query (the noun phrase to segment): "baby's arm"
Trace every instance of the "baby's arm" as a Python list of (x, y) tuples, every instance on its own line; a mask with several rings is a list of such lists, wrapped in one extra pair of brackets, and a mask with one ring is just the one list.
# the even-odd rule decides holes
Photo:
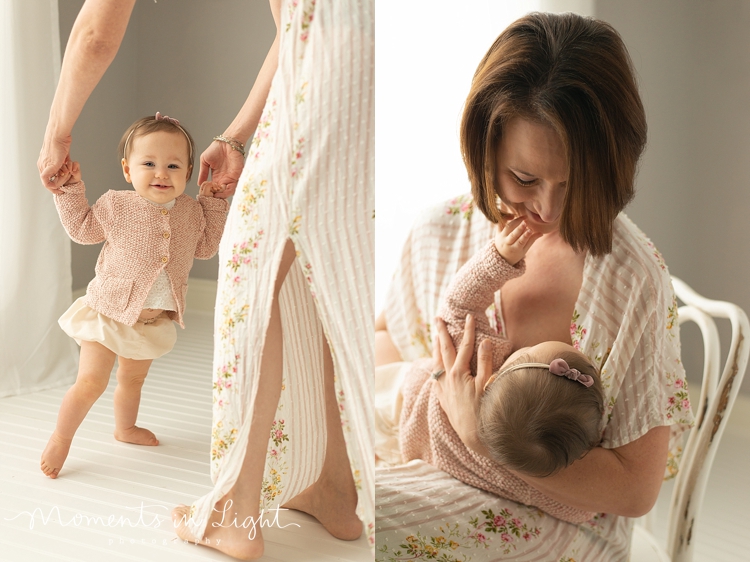
[(197, 199), (202, 208), (204, 217), (203, 231), (196, 247), (195, 258), (200, 259), (208, 259), (214, 256), (218, 250), (224, 227), (226, 221), (229, 204), (226, 199), (215, 198), (215, 194), (222, 190), (219, 185), (209, 181), (206, 181), (201, 184), (199, 195)]
[[(523, 274), (526, 265), (521, 261), (528, 249), (539, 236), (528, 230), (521, 219), (515, 219), (499, 229), (494, 241), (490, 242), (458, 270), (447, 290), (439, 315), (444, 320), (456, 348), (462, 340), (467, 313), (475, 317), (475, 348), (479, 346), (484, 339), (492, 339), (493, 351), (493, 369), (499, 367), (510, 352), (510, 342), (496, 333), (491, 327), (485, 313), (487, 308), (494, 302), (494, 295), (507, 281)], [(472, 360), (472, 372), (476, 369), (476, 354)]]
[(63, 192), (54, 196), (56, 206), (63, 226), (73, 241), (82, 244), (95, 244), (106, 240), (106, 232), (113, 216), (112, 202), (108, 193), (101, 197), (93, 207), (89, 206), (85, 193), (85, 186), (81, 178), (80, 168), (78, 162), (66, 162), (59, 171), (66, 179), (59, 189)]

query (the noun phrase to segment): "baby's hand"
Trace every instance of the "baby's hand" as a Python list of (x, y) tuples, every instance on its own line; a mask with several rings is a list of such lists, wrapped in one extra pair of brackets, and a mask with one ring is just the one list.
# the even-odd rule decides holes
[(79, 163), (67, 160), (60, 169), (57, 174), (57, 178), (65, 178), (63, 185), (70, 185), (79, 182), (81, 179), (81, 173)]
[(214, 197), (214, 194), (223, 191), (222, 187), (218, 184), (211, 181), (205, 181), (200, 185), (199, 195), (207, 197)]
[(506, 223), (503, 228), (499, 228), (495, 236), (495, 246), (502, 257), (511, 265), (515, 265), (524, 258), (531, 245), (543, 234), (533, 232), (526, 224), (523, 217), (518, 217)]

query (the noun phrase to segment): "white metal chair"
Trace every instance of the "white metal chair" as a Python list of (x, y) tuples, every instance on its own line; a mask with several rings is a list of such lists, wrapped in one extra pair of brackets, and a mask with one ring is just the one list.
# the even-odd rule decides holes
[[(696, 293), (682, 281), (673, 277), (673, 284), (677, 297), (686, 305), (679, 308), (679, 324), (693, 320), (700, 328), (704, 342), (704, 367), (700, 398), (693, 406), (695, 425), (691, 430), (684, 448), (679, 472), (675, 480), (668, 517), (667, 552), (659, 546), (651, 531), (654, 511), (635, 524), (630, 557), (631, 562), (692, 562), (696, 531), (696, 521), (703, 503), (708, 478), (718, 446), (745, 373), (750, 352), (750, 327), (746, 314), (736, 305), (726, 302), (706, 299)], [(731, 324), (731, 340), (726, 362), (720, 376), (720, 348), (718, 332), (713, 318), (727, 318)]]

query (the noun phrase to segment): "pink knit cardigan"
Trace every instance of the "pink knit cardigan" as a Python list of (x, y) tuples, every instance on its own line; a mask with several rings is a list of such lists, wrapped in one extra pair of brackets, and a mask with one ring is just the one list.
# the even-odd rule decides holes
[[(430, 378), (431, 358), (415, 361), (412, 370), (408, 373), (402, 387), (403, 403), (399, 428), (401, 453), (405, 462), (414, 459), (422, 459), (467, 484), (513, 501), (536, 507), (559, 519), (573, 523), (580, 523), (590, 520), (595, 514), (570, 507), (550, 498), (507, 470), (504, 466), (469, 449), (460, 439), (451, 425), (436, 396)], [(490, 242), (485, 248), (470, 259), (456, 274), (446, 292), (444, 303), (439, 314), (445, 321), (456, 347), (460, 343), (463, 333), (466, 314), (471, 313), (475, 319), (476, 348), (485, 338), (493, 341), (493, 371), (497, 370), (511, 352), (511, 341), (498, 335), (491, 327), (485, 313), (494, 300), (494, 294), (509, 280), (521, 275), (526, 267), (523, 261), (515, 267), (508, 264), (496, 250), (494, 242)], [(472, 372), (476, 374), (476, 360), (472, 359)]]
[(133, 191), (108, 191), (90, 208), (85, 195), (85, 187), (82, 181), (59, 188), (65, 193), (55, 196), (55, 202), (64, 228), (74, 241), (81, 244), (94, 244), (106, 241), (99, 256), (95, 270), (96, 276), (87, 286), (86, 305), (110, 318), (131, 326), (136, 323), (151, 287), (164, 265), (178, 310), (167, 314), (184, 328), (183, 318), (188, 276), (194, 258), (209, 259), (217, 252), (227, 215), (228, 202), (223, 199), (199, 196), (197, 201), (184, 194), (176, 198), (174, 206), (170, 210), (152, 204)]

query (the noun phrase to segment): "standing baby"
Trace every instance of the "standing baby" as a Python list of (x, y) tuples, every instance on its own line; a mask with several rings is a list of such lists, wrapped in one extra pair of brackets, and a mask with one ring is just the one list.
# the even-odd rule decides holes
[(228, 202), (213, 195), (221, 188), (210, 182), (203, 183), (196, 201), (183, 193), (193, 170), (194, 142), (187, 130), (177, 121), (158, 113), (132, 123), (123, 136), (119, 148), (123, 173), (135, 191), (110, 190), (89, 207), (78, 162), (66, 162), (56, 176), (66, 178), (55, 201), (63, 226), (74, 241), (83, 244), (105, 243), (97, 261), (95, 278), (88, 285), (86, 295), (75, 301), (59, 320), (60, 326), (81, 345), (78, 377), (63, 398), (55, 429), (41, 457), (41, 470), (52, 479), (57, 477), (66, 459), (75, 433), (91, 407), (106, 389), (114, 363), (118, 357), (117, 384), (114, 394), (115, 439), (141, 445), (159, 445), (152, 431), (135, 426), (143, 383), (153, 360), (169, 352), (176, 341), (175, 321), (184, 328), (183, 319), (188, 277), (194, 258), (209, 259), (217, 252), (227, 215)]

